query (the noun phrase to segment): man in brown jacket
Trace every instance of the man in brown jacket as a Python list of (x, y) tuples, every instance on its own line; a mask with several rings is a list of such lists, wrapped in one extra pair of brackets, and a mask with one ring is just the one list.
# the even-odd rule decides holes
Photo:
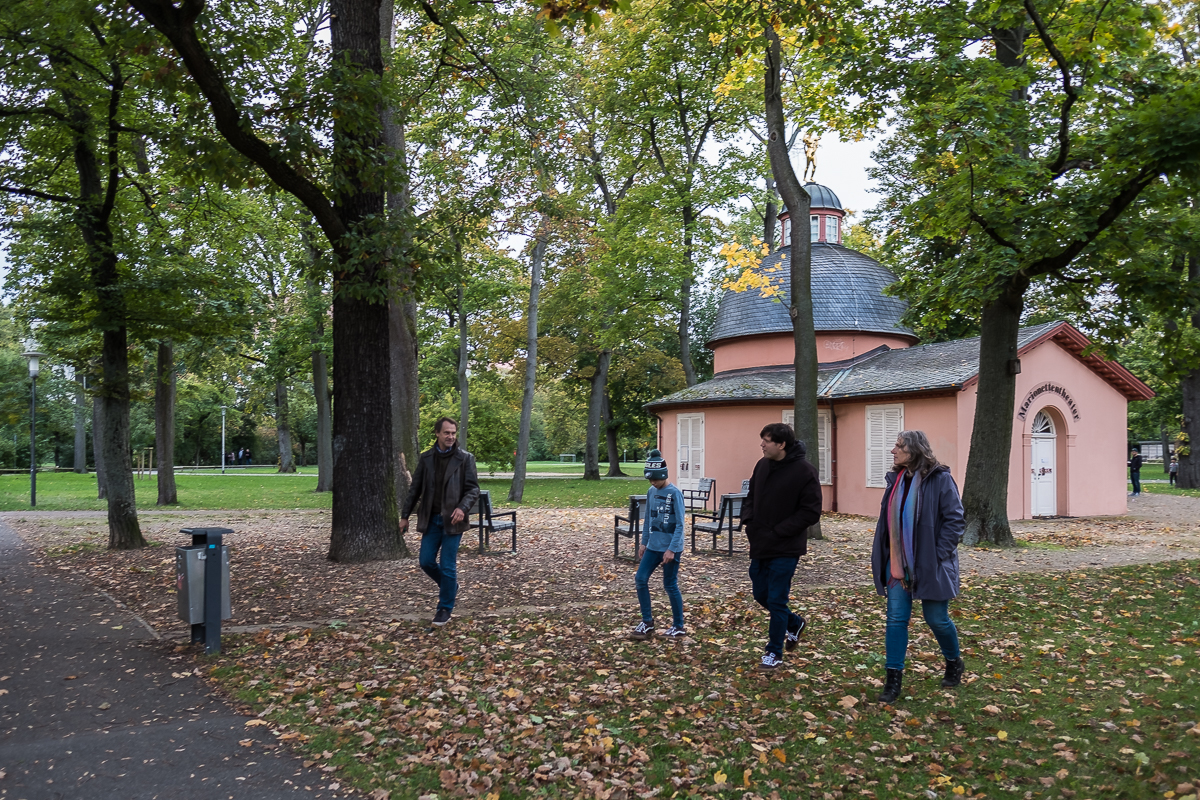
[(457, 445), (457, 422), (449, 417), (441, 417), (435, 425), (435, 446), (420, 455), (400, 524), (401, 534), (407, 529), (410, 516), (419, 503), (417, 529), (422, 535), (419, 559), (421, 569), (439, 586), (439, 602), (432, 624), (439, 628), (450, 621), (458, 590), (456, 561), (462, 534), (469, 525), (468, 515), (480, 492), (474, 456)]
[(782, 662), (783, 649), (794, 650), (806, 625), (804, 618), (790, 611), (788, 604), (791, 582), (800, 557), (806, 553), (807, 529), (819, 520), (822, 507), (822, 497), (818, 471), (805, 458), (805, 445), (797, 441), (791, 427), (784, 423), (772, 423), (762, 429), (760, 446), (764, 455), (755, 466), (742, 507), (742, 518), (750, 545), (750, 575), (754, 600), (770, 612), (769, 640), (759, 668), (764, 671), (774, 671)]

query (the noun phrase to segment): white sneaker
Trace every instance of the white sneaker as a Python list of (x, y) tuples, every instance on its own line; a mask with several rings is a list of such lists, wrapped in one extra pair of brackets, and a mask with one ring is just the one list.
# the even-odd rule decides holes
[(674, 639), (686, 636), (687, 634), (684, 628), (672, 625), (662, 634), (666, 637)]
[(641, 620), (629, 635), (631, 639), (641, 641), (651, 639), (655, 633), (655, 627), (653, 623), (647, 623)]
[(759, 670), (764, 671), (775, 671), (783, 662), (782, 658), (769, 651), (763, 655), (759, 666)]

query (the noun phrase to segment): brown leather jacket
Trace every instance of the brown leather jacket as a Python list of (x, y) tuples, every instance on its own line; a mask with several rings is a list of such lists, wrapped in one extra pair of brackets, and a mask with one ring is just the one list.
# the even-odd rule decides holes
[[(480, 491), (474, 455), (456, 446), (454, 452), (446, 466), (442, 512), (444, 530), (449, 535), (462, 534), (469, 526), (469, 512), (478, 498)], [(408, 519), (416, 507), (418, 511), (417, 531), (423, 534), (427, 532), (434, 493), (435, 459), (434, 448), (421, 454), (401, 517)], [(455, 526), (449, 521), (454, 508), (460, 508), (464, 514), (464, 520)]]

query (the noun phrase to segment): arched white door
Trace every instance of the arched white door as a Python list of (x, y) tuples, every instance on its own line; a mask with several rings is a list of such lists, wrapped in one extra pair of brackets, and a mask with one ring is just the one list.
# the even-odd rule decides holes
[(1053, 420), (1043, 411), (1036, 414), (1032, 426), (1031, 493), (1031, 514), (1035, 517), (1048, 517), (1057, 515), (1056, 450), (1056, 433)]

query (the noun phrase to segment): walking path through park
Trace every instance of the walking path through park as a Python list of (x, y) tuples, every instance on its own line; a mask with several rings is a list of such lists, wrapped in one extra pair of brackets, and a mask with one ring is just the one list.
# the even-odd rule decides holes
[[(336, 780), (302, 764), (225, 701), (211, 694), (190, 652), (176, 652), (176, 645), (187, 640), (187, 627), (175, 618), (173, 543), (184, 543), (180, 527), (214, 525), (232, 527), (234, 629), (386, 618), (418, 618), (433, 613), (430, 585), (413, 560), (341, 566), (327, 561), (329, 511), (265, 511), (219, 512), (146, 510), (141, 516), (145, 535), (162, 546), (109, 553), (102, 511), (0, 513), (0, 628), (6, 635), (0, 654), (0, 800), (67, 798), (232, 798), (335, 797), (342, 793)], [(633, 614), (632, 564), (612, 560), (612, 509), (520, 510), (519, 552), (514, 556), (477, 556), (466, 540), (460, 565), (461, 615), (485, 617), (525, 609), (559, 610), (585, 604)], [(1131, 502), (1128, 517), (1034, 520), (1014, 523), (1014, 534), (1027, 545), (1013, 550), (962, 548), (964, 583), (1003, 572), (1089, 569), (1200, 556), (1200, 498), (1145, 495)], [(822, 520), (826, 539), (812, 543), (794, 585), (799, 607), (815, 609), (825, 602), (825, 586), (868, 585), (872, 519), (833, 515)], [(687, 553), (686, 593), (717, 602), (745, 588), (745, 552), (732, 557)]]
[(284, 746), (261, 734), (267, 727), (251, 727), (193, 671), (191, 658), (175, 655), (140, 619), (85, 582), (68, 579), (42, 564), (40, 556), (0, 519), (0, 629), (5, 637), (0, 652), (0, 797), (4, 800), (48, 800), (55, 798), (102, 800), (263, 798), (336, 797), (341, 793), (325, 789), (331, 782), (316, 769), (308, 769)]

